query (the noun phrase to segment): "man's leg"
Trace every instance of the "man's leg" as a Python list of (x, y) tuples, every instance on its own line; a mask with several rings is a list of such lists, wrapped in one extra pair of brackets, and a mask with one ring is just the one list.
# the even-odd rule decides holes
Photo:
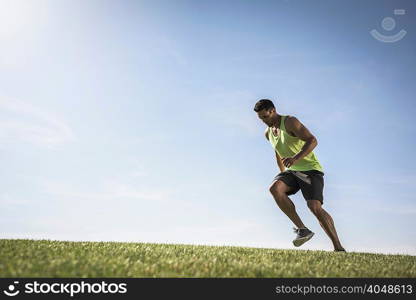
[(295, 207), (293, 203), (289, 198), (286, 193), (291, 192), (291, 187), (290, 187), (282, 181), (278, 179), (278, 181), (273, 182), (269, 189), (273, 196), (276, 202), (279, 207), (292, 221), (298, 228), (305, 228), (305, 226), (300, 218), (297, 213)]
[(334, 249), (338, 251), (341, 250), (345, 250), (342, 246), (339, 240), (334, 224), (333, 220), (329, 213), (324, 210), (320, 201), (318, 200), (307, 200), (308, 207), (317, 218), (318, 219), (321, 226), (324, 230), (331, 240), (334, 246)]

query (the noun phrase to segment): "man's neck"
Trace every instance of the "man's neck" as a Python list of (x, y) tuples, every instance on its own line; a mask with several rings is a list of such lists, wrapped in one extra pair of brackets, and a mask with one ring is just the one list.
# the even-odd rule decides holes
[(281, 119), (281, 115), (277, 115), (276, 120), (273, 124), (272, 127), (278, 128), (280, 127)]

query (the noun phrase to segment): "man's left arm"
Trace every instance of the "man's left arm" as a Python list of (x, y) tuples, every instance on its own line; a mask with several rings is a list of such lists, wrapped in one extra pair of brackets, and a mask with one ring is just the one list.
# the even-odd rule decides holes
[(283, 159), (283, 162), (286, 167), (289, 167), (310, 153), (318, 144), (317, 140), (313, 134), (295, 117), (291, 116), (292, 117), (288, 117), (287, 121), (285, 124), (288, 131), (293, 133), (297, 137), (305, 142), (305, 143), (300, 152), (291, 158), (287, 158)]

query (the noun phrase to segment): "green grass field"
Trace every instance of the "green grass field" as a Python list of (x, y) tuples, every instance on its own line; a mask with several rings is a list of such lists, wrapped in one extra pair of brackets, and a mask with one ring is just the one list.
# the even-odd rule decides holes
[(96, 242), (70, 242), (43, 240), (17, 240), (1, 239), (0, 244), (0, 277), (187, 277), (416, 277), (416, 257), (407, 255), (390, 255), (363, 253), (339, 253), (322, 251), (300, 250), (287, 250), (217, 246), (202, 246), (140, 243)]

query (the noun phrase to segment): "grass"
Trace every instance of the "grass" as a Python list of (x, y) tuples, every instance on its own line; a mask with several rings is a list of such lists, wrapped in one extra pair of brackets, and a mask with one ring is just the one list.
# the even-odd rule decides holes
[(0, 277), (161, 277), (297, 277), (416, 277), (416, 257), (407, 255), (390, 255), (366, 253), (339, 253), (322, 251), (300, 250), (287, 250), (222, 246), (205, 246), (166, 244), (136, 243), (102, 242), (72, 242), (41, 240), (20, 240), (0, 239)]

